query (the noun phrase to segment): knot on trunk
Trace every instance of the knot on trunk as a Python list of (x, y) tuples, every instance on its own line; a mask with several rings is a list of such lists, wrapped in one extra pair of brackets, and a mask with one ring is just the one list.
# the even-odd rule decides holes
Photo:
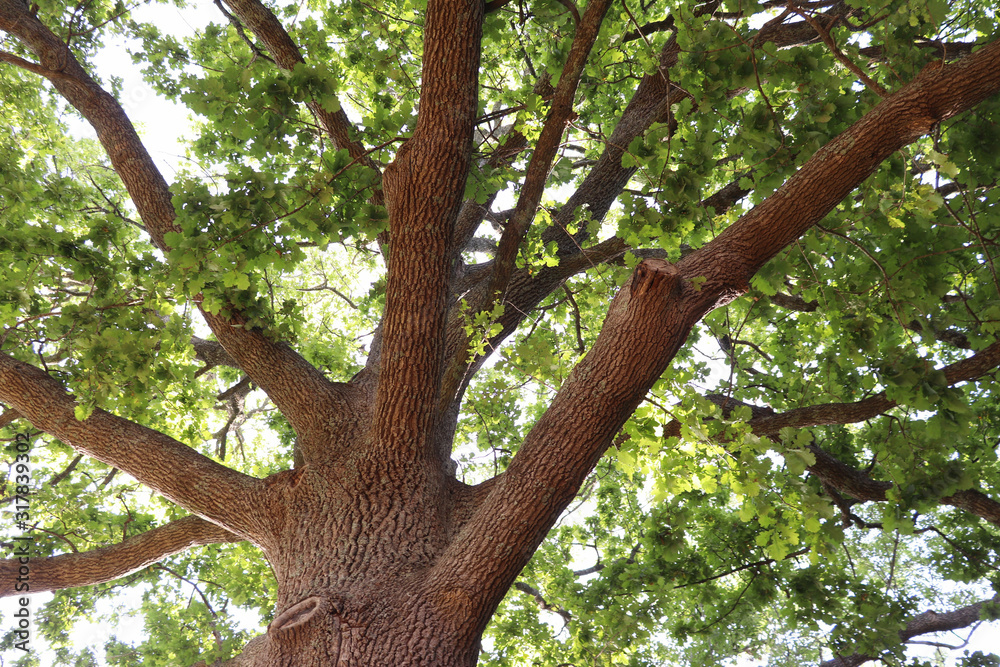
[(327, 599), (317, 596), (311, 596), (289, 607), (280, 613), (270, 624), (267, 631), (270, 636), (277, 637), (290, 631), (314, 619), (318, 619), (332, 607)]
[(677, 268), (671, 263), (661, 259), (646, 259), (637, 266), (634, 272), (630, 289), (633, 298), (640, 297), (648, 292), (657, 291), (664, 298), (674, 297), (680, 286), (680, 274)]

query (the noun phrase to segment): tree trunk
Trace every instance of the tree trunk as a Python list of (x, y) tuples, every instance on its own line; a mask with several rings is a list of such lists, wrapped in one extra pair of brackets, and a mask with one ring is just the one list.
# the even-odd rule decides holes
[(479, 638), (489, 614), (470, 613), (469, 596), (444, 584), (436, 566), (471, 488), (457, 483), (429, 484), (417, 474), (409, 476), (414, 483), (386, 494), (399, 480), (386, 477), (382, 464), (359, 453), (337, 469), (320, 470), (311, 466), (273, 477), (275, 513), (283, 518), (274, 535), (260, 544), (271, 564), (278, 583), (276, 614), (265, 635), (253, 641), (233, 665), (317, 665), (418, 665), (469, 666), (477, 662)]

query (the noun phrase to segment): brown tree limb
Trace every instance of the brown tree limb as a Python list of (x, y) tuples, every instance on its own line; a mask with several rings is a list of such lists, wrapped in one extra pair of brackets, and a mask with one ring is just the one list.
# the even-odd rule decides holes
[[(848, 466), (815, 445), (807, 447), (814, 454), (816, 461), (813, 465), (807, 466), (806, 470), (837, 491), (862, 502), (884, 502), (888, 500), (887, 493), (894, 485), (889, 482), (874, 480), (868, 473)], [(962, 509), (1000, 527), (1000, 503), (979, 491), (973, 490), (962, 490), (940, 499), (940, 503)]]
[(205, 364), (205, 370), (219, 366), (225, 366), (240, 369), (239, 365), (218, 341), (207, 340), (196, 336), (192, 336), (191, 343), (195, 351), (195, 358)]
[(712, 309), (725, 304), (747, 290), (749, 279), (759, 268), (826, 215), (892, 153), (931, 130), (938, 123), (967, 109), (1000, 90), (1000, 41), (995, 41), (962, 61), (925, 70), (909, 84), (885, 100), (813, 156), (767, 200), (743, 216), (710, 243), (673, 265), (658, 259), (643, 261), (613, 300), (601, 333), (592, 349), (574, 369), (476, 513), (439, 561), (442, 577), (455, 585), (476, 581), (473, 605), (492, 610), (561, 512), (565, 509), (617, 432), (673, 358), (696, 322)]
[(514, 589), (533, 597), (539, 608), (548, 611), (558, 614), (567, 622), (572, 621), (572, 614), (561, 606), (548, 603), (543, 594), (537, 589), (522, 581), (517, 581), (514, 585)]
[[(772, 409), (748, 404), (730, 397), (707, 397), (721, 407), (726, 415), (736, 404), (751, 407), (753, 417), (747, 422), (755, 436), (774, 437), (784, 428), (801, 428), (813, 426), (856, 423), (874, 418), (896, 407), (897, 402), (887, 399), (884, 392), (855, 403), (838, 403), (803, 407), (776, 414)], [(887, 493), (894, 485), (888, 482), (873, 479), (868, 473), (846, 465), (817, 446), (809, 446), (816, 459), (806, 470), (837, 491), (860, 501), (888, 501)], [(969, 358), (941, 368), (949, 385), (974, 380), (1000, 366), (1000, 342), (996, 342)], [(941, 499), (941, 503), (959, 508), (1000, 526), (1000, 503), (978, 491), (962, 490)], [(673, 420), (664, 426), (664, 437), (680, 436), (680, 422)]]
[[(916, 46), (923, 48), (932, 49), (936, 51), (936, 55), (943, 60), (952, 60), (969, 55), (976, 46), (976, 42), (944, 42), (937, 40), (917, 41)], [(864, 56), (873, 60), (881, 60), (885, 58), (885, 47), (878, 45), (859, 48), (859, 53)]]
[(473, 136), (478, 104), (478, 75), (481, 47), (483, 3), (475, 0), (430, 0), (424, 24), (424, 51), (418, 119), (412, 137), (403, 144), (382, 177), (389, 219), (390, 246), (385, 309), (381, 325), (379, 379), (373, 408), (372, 433), (377, 458), (385, 460), (382, 447), (392, 447), (392, 457), (398, 461), (427, 456), (441, 458), (432, 438), (444, 361), (445, 328), (452, 267), (455, 223), (463, 201), (465, 185), (471, 166)]
[[(952, 631), (968, 627), (978, 622), (983, 608), (987, 604), (1000, 602), (1000, 597), (990, 600), (984, 600), (947, 612), (940, 613), (930, 610), (914, 616), (898, 634), (900, 641), (905, 643), (917, 636), (933, 633)], [(819, 667), (856, 667), (872, 660), (877, 660), (877, 656), (856, 653), (849, 656), (839, 656), (821, 663)]]
[(800, 295), (791, 295), (778, 292), (769, 297), (770, 301), (779, 307), (800, 312), (812, 312), (816, 311), (819, 305), (817, 301), (805, 301)]
[(161, 250), (168, 250), (164, 238), (165, 233), (181, 231), (174, 223), (175, 215), (168, 186), (143, 145), (131, 123), (116, 100), (96, 83), (82, 67), (65, 44), (30, 12), (28, 4), (15, 0), (0, 0), (0, 29), (16, 38), (36, 55), (39, 61), (38, 66), (28, 69), (47, 78), (61, 95), (90, 121), (115, 170), (125, 185), (154, 244)]
[[(188, 516), (111, 545), (88, 551), (41, 558), (30, 558), (28, 578), (19, 582), (19, 570), (23, 564), (17, 557), (0, 561), (0, 597), (29, 594), (104, 583), (123, 577), (190, 548), (204, 545), (242, 541), (240, 537), (216, 525), (196, 516)], [(27, 584), (29, 588), (18, 589), (19, 584)]]
[[(790, 410), (783, 413), (753, 419), (749, 422), (755, 435), (764, 436), (777, 434), (781, 429), (786, 427), (799, 428), (823, 425), (855, 423), (871, 419), (895, 407), (897, 403), (887, 398), (884, 392), (880, 393), (860, 401), (852, 403), (837, 403), (803, 407)], [(1000, 342), (995, 342), (987, 347), (966, 359), (941, 368), (949, 385), (976, 379), (1000, 365)]]
[(258, 503), (265, 483), (217, 463), (164, 434), (98, 409), (82, 422), (75, 419), (76, 402), (57, 381), (41, 370), (0, 353), (0, 400), (14, 407), (36, 427), (58, 438), (78, 450), (131, 475), (140, 482), (188, 510), (238, 534), (249, 536), (258, 529), (263, 515)]
[(48, 482), (50, 486), (56, 486), (69, 476), (83, 459), (84, 454), (79, 454), (72, 459), (65, 469), (51, 478)]
[(577, 26), (572, 43), (551, 103), (551, 107), (538, 140), (535, 144), (515, 210), (500, 239), (492, 273), (487, 289), (487, 298), (491, 300), (497, 295), (505, 293), (513, 271), (518, 250), (536, 213), (553, 160), (557, 154), (567, 123), (572, 119), (574, 99), (582, 72), (611, 2), (610, 0), (591, 0)]
[[(329, 437), (331, 429), (329, 415), (352, 415), (362, 391), (347, 384), (333, 382), (285, 343), (268, 339), (262, 332), (245, 327), (246, 320), (238, 313), (233, 313), (228, 319), (203, 311), (203, 317), (210, 326), (229, 357), (250, 377), (251, 381), (268, 395), (296, 431), (305, 460), (315, 460), (332, 454)], [(208, 350), (208, 345), (199, 345), (203, 352)]]
[[(90, 122), (135, 205), (154, 245), (165, 252), (170, 249), (164, 238), (167, 233), (182, 231), (174, 224), (175, 214), (167, 183), (157, 169), (121, 106), (87, 74), (64, 43), (45, 26), (18, 0), (0, 0), (0, 28), (14, 36), (37, 55), (59, 93)], [(323, 439), (317, 434), (310, 439), (310, 430), (315, 431), (316, 398), (326, 401), (335, 390), (334, 385), (286, 345), (271, 341), (260, 332), (243, 326), (244, 320), (237, 314), (227, 319), (203, 311), (206, 321), (231, 356), (259, 387), (264, 390), (296, 428), (304, 428), (306, 450), (312, 451), (310, 441)]]
[(0, 428), (7, 426), (22, 417), (16, 410), (11, 409), (5, 409), (0, 416)]

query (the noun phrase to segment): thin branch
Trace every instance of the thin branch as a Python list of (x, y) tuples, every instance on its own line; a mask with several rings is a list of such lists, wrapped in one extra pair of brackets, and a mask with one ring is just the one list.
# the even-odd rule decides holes
[(557, 605), (548, 603), (542, 593), (537, 589), (522, 581), (518, 581), (513, 584), (515, 589), (533, 597), (540, 608), (560, 615), (567, 623), (572, 620), (572, 616), (570, 612)]
[(794, 2), (789, 0), (787, 7), (793, 12), (801, 17), (812, 26), (836, 58), (861, 80), (867, 87), (883, 98), (887, 96), (888, 92), (865, 73), (839, 49), (828, 30), (823, 26), (808, 12), (803, 10)]
[[(898, 632), (900, 642), (906, 643), (914, 637), (926, 634), (950, 631), (968, 627), (979, 622), (982, 608), (987, 604), (1000, 602), (1000, 597), (990, 600), (985, 600), (950, 611), (940, 613), (929, 610), (911, 618), (903, 629)], [(870, 661), (878, 659), (876, 655), (860, 654), (856, 653), (848, 656), (841, 656), (822, 662), (819, 667), (856, 667)]]
[(582, 72), (610, 4), (610, 0), (592, 0), (587, 6), (584, 16), (576, 31), (572, 45), (557, 86), (551, 108), (533, 152), (515, 210), (501, 237), (487, 294), (490, 300), (506, 292), (520, 245), (536, 213), (552, 162), (556, 154), (566, 127), (573, 113), (573, 102)]

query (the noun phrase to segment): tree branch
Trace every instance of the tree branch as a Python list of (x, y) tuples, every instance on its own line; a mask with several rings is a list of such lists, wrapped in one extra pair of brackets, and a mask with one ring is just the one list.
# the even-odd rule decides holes
[[(115, 169), (133, 200), (153, 243), (164, 252), (170, 249), (164, 238), (167, 233), (182, 231), (174, 224), (175, 214), (167, 183), (157, 169), (121, 106), (88, 75), (73, 56), (68, 47), (30, 12), (27, 5), (16, 0), (0, 0), (0, 28), (10, 33), (36, 53), (41, 63), (50, 73), (49, 77), (55, 87), (93, 126)], [(265, 391), (296, 429), (304, 429), (304, 452), (315, 453), (311, 442), (324, 439), (317, 431), (316, 400), (328, 400), (336, 389), (325, 377), (286, 345), (272, 342), (259, 332), (243, 327), (244, 321), (238, 313), (229, 320), (202, 311), (206, 320), (223, 346), (255, 383)]]
[(7, 426), (22, 417), (16, 410), (8, 409), (0, 413), (0, 428)]
[(470, 169), (474, 126), (477, 115), (478, 81), (484, 3), (474, 0), (431, 0), (428, 4), (424, 29), (424, 56), (418, 120), (412, 137), (403, 144), (382, 176), (390, 225), (390, 247), (385, 310), (382, 322), (379, 380), (375, 399), (372, 436), (379, 457), (385, 456), (382, 447), (392, 447), (392, 457), (432, 456), (439, 459), (432, 436), (444, 363), (445, 326), (451, 277), (455, 224), (463, 199), (466, 180)]
[[(264, 391), (290, 423), (298, 436), (298, 442), (306, 462), (332, 455), (336, 451), (331, 446), (330, 433), (334, 430), (330, 422), (330, 415), (355, 415), (357, 403), (363, 391), (348, 384), (332, 382), (284, 342), (269, 340), (262, 332), (245, 327), (246, 320), (237, 312), (228, 319), (203, 311), (203, 316), (228, 354), (256, 385)], [(207, 352), (209, 346), (201, 345), (202, 351)]]
[[(248, 27), (274, 57), (275, 65), (284, 70), (292, 70), (295, 65), (306, 62), (294, 41), (271, 10), (258, 0), (224, 0), (244, 25)], [(347, 149), (352, 159), (378, 172), (379, 168), (361, 143), (353, 139), (354, 130), (352, 124), (342, 108), (335, 112), (328, 112), (317, 100), (309, 100), (307, 105), (311, 112), (319, 119), (320, 125), (333, 142), (336, 149)], [(381, 191), (374, 195), (375, 204), (383, 205)]]
[[(614, 298), (595, 346), (575, 368), (531, 431), (506, 471), (494, 482), (491, 492), (439, 562), (449, 582), (476, 582), (476, 603), (492, 608), (576, 493), (617, 432), (673, 358), (696, 322), (711, 310), (734, 299), (748, 288), (748, 280), (761, 266), (827, 214), (889, 155), (932, 129), (938, 122), (968, 109), (1000, 89), (1000, 39), (963, 60), (950, 65), (928, 68), (908, 85), (884, 101), (821, 150), (767, 200), (743, 216), (710, 243), (672, 265), (662, 260), (644, 260)], [(503, 558), (496, 550), (504, 544)], [(964, 373), (966, 362), (958, 363)]]
[[(930, 633), (945, 632), (965, 628), (978, 622), (983, 606), (987, 604), (1000, 602), (1000, 597), (990, 600), (984, 600), (948, 612), (938, 613), (930, 610), (913, 617), (898, 634), (901, 642), (905, 643), (914, 637)], [(877, 659), (876, 655), (854, 654), (849, 656), (840, 656), (820, 663), (820, 667), (856, 667), (867, 662)]]
[(565, 128), (573, 113), (573, 102), (583, 69), (612, 0), (592, 0), (587, 5), (583, 18), (579, 20), (571, 47), (552, 100), (551, 108), (533, 152), (515, 210), (500, 239), (492, 273), (487, 290), (487, 298), (491, 300), (498, 294), (504, 293), (510, 280), (518, 250), (536, 213), (553, 160), (561, 143)]
[[(816, 461), (813, 465), (807, 467), (806, 470), (837, 491), (863, 502), (873, 501), (880, 502), (887, 502), (887, 492), (895, 485), (891, 483), (872, 479), (868, 473), (848, 466), (815, 445), (807, 447), (814, 454)], [(940, 498), (940, 502), (966, 511), (1000, 527), (1000, 503), (976, 490), (962, 490), (951, 495)]]
[(28, 591), (32, 594), (82, 586), (88, 586), (112, 581), (147, 567), (167, 557), (194, 547), (211, 544), (242, 541), (240, 537), (216, 525), (196, 516), (188, 516), (127, 539), (117, 544), (84, 552), (60, 555), (42, 559), (32, 558), (30, 564), (30, 578), (27, 582), (31, 589), (17, 590), (20, 563), (17, 558), (0, 561), (0, 597), (23, 594)]
[(240, 535), (250, 537), (261, 521), (260, 496), (265, 483), (215, 462), (168, 436), (98, 409), (82, 422), (75, 418), (76, 403), (57, 381), (41, 370), (0, 353), (0, 400), (14, 407), (36, 427), (60, 439), (76, 449), (129, 474), (140, 482), (188, 510)]
[(28, 69), (47, 78), (61, 95), (91, 123), (115, 170), (125, 185), (154, 244), (163, 252), (168, 249), (164, 239), (165, 233), (181, 231), (174, 223), (174, 211), (168, 186), (143, 145), (130, 121), (116, 100), (99, 86), (84, 70), (66, 45), (30, 12), (28, 4), (17, 0), (0, 0), (0, 29), (15, 37), (38, 57), (39, 65)]
[(571, 613), (558, 605), (554, 605), (547, 602), (543, 594), (537, 589), (522, 581), (517, 581), (514, 585), (515, 589), (534, 598), (539, 608), (558, 614), (567, 622), (571, 621), (572, 617)]
[[(755, 435), (764, 436), (777, 434), (782, 428), (788, 427), (799, 428), (822, 425), (855, 423), (871, 419), (895, 407), (897, 403), (887, 398), (884, 392), (854, 403), (838, 403), (801, 407), (778, 414), (753, 419), (749, 422)], [(964, 360), (946, 366), (941, 369), (945, 374), (947, 384), (951, 385), (976, 379), (1000, 365), (1000, 342), (996, 342)]]
[[(896, 406), (897, 402), (887, 399), (884, 392), (858, 402), (828, 404), (802, 407), (778, 414), (769, 408), (749, 405), (731, 397), (711, 396), (706, 397), (721, 406), (725, 415), (736, 405), (751, 407), (753, 417), (747, 422), (755, 436), (774, 437), (784, 428), (803, 428), (813, 426), (856, 423), (877, 417)], [(869, 474), (846, 465), (817, 446), (809, 446), (817, 461), (805, 469), (839, 492), (861, 501), (887, 501), (887, 492), (895, 485), (889, 482), (875, 480)], [(996, 342), (971, 357), (942, 368), (949, 385), (973, 380), (1000, 366), (1000, 342)], [(962, 490), (941, 499), (941, 503), (962, 509), (1000, 526), (1000, 503), (975, 490)], [(664, 426), (663, 437), (675, 437), (680, 435), (680, 423), (675, 419)]]

